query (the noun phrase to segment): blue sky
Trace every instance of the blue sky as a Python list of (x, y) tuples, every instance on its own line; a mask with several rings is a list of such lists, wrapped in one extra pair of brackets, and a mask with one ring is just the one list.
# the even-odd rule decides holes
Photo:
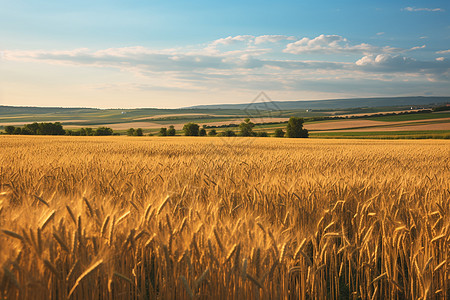
[(11, 105), (118, 107), (180, 107), (199, 104), (250, 102), (262, 90), (275, 100), (303, 100), (356, 97), (420, 95), (450, 95), (450, 1), (368, 1), (364, 0), (330, 1), (111, 1), (0, 1), (0, 104)]

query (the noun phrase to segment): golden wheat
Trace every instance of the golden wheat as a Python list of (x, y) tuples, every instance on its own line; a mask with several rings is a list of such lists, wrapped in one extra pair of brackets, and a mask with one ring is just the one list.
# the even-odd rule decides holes
[(0, 299), (318, 299), (333, 298), (378, 299), (382, 298), (417, 299), (450, 297), (450, 141), (393, 141), (258, 139), (182, 138), (66, 137), (9, 137), (0, 137)]

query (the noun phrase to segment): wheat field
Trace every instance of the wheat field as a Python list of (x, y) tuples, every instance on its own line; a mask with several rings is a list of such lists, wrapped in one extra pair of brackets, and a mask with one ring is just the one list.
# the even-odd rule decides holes
[(250, 139), (131, 137), (46, 137), (8, 136), (0, 139), (0, 299), (437, 299), (450, 298), (450, 142), (433, 140), (408, 141), (275, 139), (271, 138)]

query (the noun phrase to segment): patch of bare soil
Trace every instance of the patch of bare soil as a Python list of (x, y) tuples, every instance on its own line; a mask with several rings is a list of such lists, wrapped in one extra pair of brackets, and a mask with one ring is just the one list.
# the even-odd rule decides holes
[(306, 129), (314, 131), (330, 130), (351, 128), (368, 127), (374, 127), (393, 124), (390, 122), (376, 121), (368, 120), (346, 120), (342, 121), (338, 121), (318, 123), (308, 124), (307, 122), (304, 126)]

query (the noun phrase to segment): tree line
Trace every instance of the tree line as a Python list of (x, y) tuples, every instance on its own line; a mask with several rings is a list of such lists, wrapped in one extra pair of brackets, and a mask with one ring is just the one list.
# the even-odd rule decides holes
[[(254, 131), (255, 123), (251, 122), (249, 118), (247, 118), (241, 124), (234, 126), (239, 128), (237, 132), (230, 129), (218, 132), (213, 128), (207, 132), (206, 129), (211, 128), (204, 124), (201, 129), (198, 124), (192, 122), (188, 123), (183, 126), (183, 134), (186, 136), (218, 136), (231, 137), (235, 136), (250, 137), (267, 137), (270, 135), (265, 131)], [(303, 128), (304, 119), (296, 117), (291, 117), (286, 125), (285, 131), (281, 128), (276, 128), (274, 136), (277, 137), (300, 138), (307, 138), (309, 135), (307, 129)], [(161, 136), (176, 136), (176, 131), (173, 125), (168, 128), (161, 128), (158, 135)], [(133, 135), (134, 129), (130, 128), (128, 135)]]
[(36, 122), (24, 125), (23, 127), (18, 127), (9, 125), (4, 127), (5, 133), (11, 135), (59, 135), (82, 136), (107, 136), (115, 134), (112, 129), (107, 127), (100, 127), (95, 129), (91, 128), (81, 128), (78, 130), (65, 130), (60, 122), (43, 122), (41, 123)]
[[(95, 129), (91, 128), (81, 128), (77, 130), (65, 130), (60, 122), (50, 123), (43, 122), (41, 123), (35, 122), (31, 124), (27, 124), (22, 127), (8, 126), (4, 128), (6, 134), (15, 135), (58, 135), (81, 136), (102, 136), (119, 135), (110, 128), (106, 127), (100, 127)], [(231, 137), (235, 136), (250, 137), (267, 137), (270, 135), (265, 131), (254, 131), (255, 124), (248, 118), (236, 126), (240, 129), (236, 132), (230, 129), (218, 132), (214, 129), (206, 130), (208, 128), (205, 124), (201, 127), (197, 124), (192, 122), (188, 123), (183, 126), (183, 132), (185, 136), (218, 136)], [(291, 117), (287, 123), (285, 131), (281, 128), (276, 128), (274, 137), (303, 138), (308, 138), (308, 132), (303, 126), (304, 120), (301, 118)], [(160, 129), (158, 136), (176, 136), (176, 131), (173, 125), (168, 128), (164, 127)], [(126, 131), (128, 136), (144, 136), (142, 128), (131, 128)]]

